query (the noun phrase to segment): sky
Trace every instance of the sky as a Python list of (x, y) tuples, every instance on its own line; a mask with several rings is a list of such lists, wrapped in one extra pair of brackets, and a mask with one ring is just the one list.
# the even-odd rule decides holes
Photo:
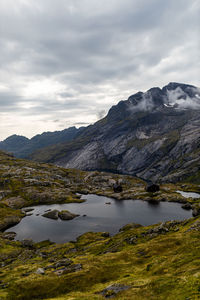
[(200, 0), (68, 0), (0, 0), (0, 7), (0, 141), (13, 134), (30, 137), (45, 131), (62, 130), (71, 126), (86, 126), (105, 116), (111, 106), (139, 91), (145, 91), (152, 87), (162, 87), (170, 82), (178, 82), (191, 84), (200, 87)]

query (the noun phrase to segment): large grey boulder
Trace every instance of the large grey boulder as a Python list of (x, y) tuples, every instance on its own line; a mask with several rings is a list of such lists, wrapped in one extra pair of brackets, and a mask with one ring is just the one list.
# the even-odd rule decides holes
[(64, 210), (60, 212), (59, 211), (58, 215), (61, 220), (71, 220), (80, 215), (74, 214), (66, 210)]
[(44, 217), (56, 220), (58, 219), (59, 211), (57, 210), (54, 210), (47, 212), (42, 215)]

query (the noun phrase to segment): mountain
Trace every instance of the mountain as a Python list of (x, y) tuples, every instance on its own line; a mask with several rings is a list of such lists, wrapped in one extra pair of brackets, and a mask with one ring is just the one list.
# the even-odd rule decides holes
[(91, 170), (108, 171), (134, 175), (147, 180), (168, 181), (178, 181), (186, 179), (193, 181), (200, 182), (200, 89), (195, 86), (172, 82), (165, 86), (161, 89), (157, 87), (152, 88), (145, 92), (139, 92), (131, 96), (126, 101), (121, 101), (110, 109), (106, 117), (91, 125), (84, 129), (74, 140), (62, 144), (54, 145), (36, 152), (31, 158), (38, 161), (52, 162), (61, 166), (86, 170)]
[(45, 132), (41, 134), (39, 134), (30, 139), (26, 138), (27, 137), (17, 135), (13, 135), (4, 140), (5, 141), (0, 142), (0, 149), (5, 151), (12, 152), (16, 157), (23, 158), (27, 158), (30, 154), (38, 149), (55, 144), (63, 142), (70, 141), (76, 137), (83, 129), (83, 127), (82, 127), (78, 129), (75, 127), (71, 127), (69, 128), (61, 131), (49, 132)]

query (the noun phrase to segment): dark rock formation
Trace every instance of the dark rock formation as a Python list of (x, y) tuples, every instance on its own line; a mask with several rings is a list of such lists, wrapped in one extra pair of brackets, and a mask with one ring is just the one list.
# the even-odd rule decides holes
[(116, 182), (113, 186), (113, 190), (115, 193), (119, 193), (123, 191), (123, 189), (121, 185), (117, 183)]
[(186, 203), (181, 206), (183, 209), (190, 210), (192, 207), (190, 203)]
[[(160, 189), (159, 185), (157, 184), (148, 184), (146, 187), (146, 191), (152, 193), (158, 192)], [(153, 202), (153, 199), (152, 200)]]

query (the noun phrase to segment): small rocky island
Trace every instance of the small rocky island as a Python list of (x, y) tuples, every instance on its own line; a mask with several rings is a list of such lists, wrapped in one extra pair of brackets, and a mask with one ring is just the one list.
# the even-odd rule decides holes
[[(200, 295), (199, 260), (200, 242), (200, 198), (186, 198), (175, 191), (193, 192), (200, 193), (199, 185), (187, 182), (159, 184), (159, 189), (151, 191), (146, 189), (146, 184), (143, 180), (129, 176), (94, 171), (90, 172), (62, 168), (49, 164), (42, 164), (15, 158), (8, 154), (0, 151), (0, 299), (103, 299), (113, 297), (117, 299), (131, 299), (134, 294), (135, 299), (146, 299), (151, 295), (153, 299), (167, 299), (169, 291), (178, 299), (198, 299)], [(138, 224), (129, 224), (121, 228), (118, 234), (110, 236), (108, 232), (88, 232), (78, 237), (75, 241), (62, 244), (57, 244), (47, 240), (36, 242), (29, 240), (17, 241), (11, 227), (18, 223), (27, 215), (31, 214), (31, 206), (44, 204), (79, 203), (83, 201), (78, 193), (103, 195), (122, 201), (126, 199), (136, 199), (151, 202), (169, 201), (182, 203), (185, 209), (192, 209), (194, 217), (183, 221), (170, 221), (148, 226), (142, 226)], [(44, 218), (52, 218), (56, 220), (68, 221), (78, 216), (68, 211), (52, 210), (45, 212)], [(116, 183), (121, 185), (120, 191), (113, 188)], [(4, 232), (10, 227), (11, 232)], [(106, 207), (112, 208), (112, 204)]]

